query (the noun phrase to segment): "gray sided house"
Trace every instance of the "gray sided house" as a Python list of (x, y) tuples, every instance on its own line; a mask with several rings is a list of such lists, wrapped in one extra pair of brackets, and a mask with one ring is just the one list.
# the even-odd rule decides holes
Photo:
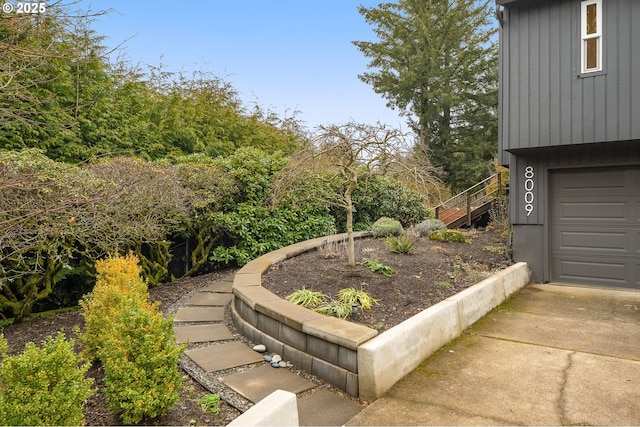
[(497, 18), (500, 23), (500, 108), (499, 142), (500, 162), (510, 169), (510, 214), (513, 231), (513, 256), (515, 260), (529, 262), (533, 281), (582, 284), (640, 290), (640, 0), (496, 0)]

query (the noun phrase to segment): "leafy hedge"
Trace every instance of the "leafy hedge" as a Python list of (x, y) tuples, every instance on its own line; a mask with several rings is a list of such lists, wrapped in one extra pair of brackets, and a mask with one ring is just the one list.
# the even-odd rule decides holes
[[(344, 231), (345, 213), (325, 203), (310, 201), (309, 194), (330, 194), (341, 190), (331, 183), (317, 183), (275, 202), (272, 199), (274, 179), (289, 161), (281, 152), (269, 153), (256, 148), (244, 147), (227, 156), (213, 159), (201, 154), (154, 162), (124, 157), (105, 159), (83, 166), (65, 164), (48, 159), (41, 151), (29, 149), (17, 152), (0, 152), (0, 204), (6, 209), (0, 210), (0, 283), (0, 308), (5, 316), (20, 320), (31, 312), (36, 304), (44, 300), (73, 306), (95, 281), (95, 261), (109, 254), (132, 252), (140, 262), (141, 275), (149, 286), (173, 279), (169, 266), (173, 259), (173, 245), (189, 243), (189, 263), (188, 275), (195, 275), (228, 265), (241, 265), (269, 251), (310, 238)], [(405, 226), (419, 222), (428, 216), (422, 196), (389, 177), (373, 177), (356, 190), (354, 197), (356, 229), (368, 229), (382, 215), (398, 220)]]

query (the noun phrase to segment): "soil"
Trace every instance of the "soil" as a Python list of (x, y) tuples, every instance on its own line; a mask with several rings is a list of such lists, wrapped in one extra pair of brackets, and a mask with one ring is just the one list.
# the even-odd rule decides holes
[[(396, 274), (389, 277), (371, 271), (360, 264), (353, 267), (348, 266), (343, 245), (334, 245), (300, 255), (274, 266), (263, 278), (263, 286), (284, 298), (295, 290), (303, 288), (320, 291), (335, 298), (338, 290), (349, 287), (363, 289), (380, 302), (370, 311), (362, 314), (356, 321), (367, 326), (383, 331), (401, 322), (436, 303), (491, 275), (508, 264), (507, 256), (498, 249), (505, 247), (505, 237), (494, 230), (464, 232), (471, 244), (438, 242), (422, 238), (416, 242), (414, 254), (395, 254), (386, 249), (381, 239), (367, 239), (356, 241), (357, 260), (374, 259), (397, 270)], [(227, 425), (242, 413), (221, 398), (220, 415), (207, 414), (201, 410), (197, 400), (210, 392), (182, 370), (184, 381), (177, 404), (163, 417), (145, 420), (140, 424), (185, 426), (196, 425)], [(39, 343), (61, 330), (69, 338), (76, 338), (72, 328), (76, 326), (83, 327), (83, 318), (79, 310), (44, 316), (35, 316), (20, 323), (3, 327), (0, 331), (8, 341), (10, 354), (20, 353), (27, 342)], [(189, 278), (184, 278), (149, 289), (151, 301), (160, 301), (160, 310), (166, 314), (175, 310), (180, 298), (216, 280), (234, 273), (230, 270)], [(105, 397), (100, 391), (104, 376), (101, 366), (95, 363), (87, 374), (94, 378), (97, 391), (87, 402), (84, 409), (86, 425), (93, 426), (121, 424), (117, 414), (110, 410)], [(227, 321), (227, 327), (233, 328)]]
[[(302, 288), (323, 293), (331, 299), (337, 299), (338, 291), (345, 288), (363, 290), (379, 301), (370, 311), (359, 312), (356, 319), (347, 319), (382, 332), (493, 274), (509, 264), (506, 253), (506, 239), (498, 230), (473, 230), (462, 232), (470, 243), (460, 243), (433, 241), (425, 237), (417, 239), (412, 254), (402, 254), (391, 252), (385, 247), (384, 239), (369, 238), (356, 241), (356, 267), (351, 267), (347, 262), (345, 244), (326, 246), (286, 260), (274, 266), (263, 277), (263, 286), (283, 298)], [(395, 274), (388, 276), (372, 271), (360, 263), (364, 259), (375, 260), (396, 270)]]
[[(190, 426), (201, 425), (226, 425), (239, 416), (241, 412), (221, 399), (220, 410), (218, 416), (202, 412), (197, 400), (210, 392), (193, 379), (185, 372), (180, 370), (185, 383), (179, 392), (180, 396), (179, 401), (170, 409), (166, 415), (158, 418), (143, 420), (142, 425)], [(67, 338), (77, 338), (73, 331), (74, 326), (83, 327), (84, 323), (80, 310), (44, 316), (34, 316), (18, 324), (6, 326), (0, 330), (8, 341), (10, 355), (22, 352), (27, 341), (39, 344), (49, 336), (54, 336), (62, 329)], [(167, 313), (180, 298), (193, 291), (201, 288), (220, 278), (230, 275), (234, 271), (222, 271), (192, 278), (183, 278), (170, 283), (165, 283), (149, 289), (150, 300), (160, 302), (160, 311)], [(110, 410), (106, 399), (100, 390), (104, 383), (104, 373), (99, 363), (94, 363), (87, 375), (95, 379), (94, 387), (99, 391), (87, 400), (84, 408), (85, 420), (87, 426), (109, 426), (122, 424), (117, 414)], [(78, 343), (78, 351), (82, 350)]]

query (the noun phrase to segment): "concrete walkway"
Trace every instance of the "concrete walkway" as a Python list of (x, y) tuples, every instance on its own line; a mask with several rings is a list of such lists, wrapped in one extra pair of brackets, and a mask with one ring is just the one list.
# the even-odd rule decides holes
[[(254, 404), (258, 402), (276, 390), (282, 390), (300, 395), (297, 400), (299, 425), (342, 425), (361, 410), (362, 406), (359, 402), (326, 390), (298, 375), (295, 369), (275, 368), (265, 362), (262, 354), (255, 351), (245, 343), (234, 339), (233, 335), (224, 322), (225, 307), (232, 299), (233, 276), (214, 282), (189, 297), (177, 311), (174, 318), (174, 328), (178, 343), (190, 342), (185, 355), (196, 364), (202, 375), (207, 377), (205, 383), (220, 382)], [(241, 372), (221, 376), (221, 371), (243, 366)]]
[(424, 363), (398, 383), (383, 397), (377, 400), (345, 424), (348, 425), (640, 425), (640, 292), (608, 290), (578, 287), (530, 284), (512, 298), (479, 321), (460, 337)]

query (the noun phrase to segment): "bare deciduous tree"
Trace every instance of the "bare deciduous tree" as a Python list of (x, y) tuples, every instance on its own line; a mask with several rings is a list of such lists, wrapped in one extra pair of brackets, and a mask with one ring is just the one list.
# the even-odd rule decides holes
[[(345, 124), (320, 126), (308, 145), (294, 156), (274, 184), (274, 198), (277, 200), (287, 193), (308, 185), (311, 180), (314, 184), (307, 193), (307, 199), (335, 206), (345, 210), (347, 218), (346, 224), (348, 239), (347, 253), (349, 265), (355, 266), (355, 248), (353, 232), (353, 218), (354, 208), (352, 196), (357, 186), (375, 175), (391, 175), (405, 182), (412, 182), (411, 186), (426, 196), (441, 186), (434, 169), (425, 163), (421, 164), (413, 154), (408, 141), (410, 135), (400, 130), (378, 123), (374, 125), (361, 124), (352, 121)], [(340, 192), (330, 191), (331, 185), (339, 184)]]

